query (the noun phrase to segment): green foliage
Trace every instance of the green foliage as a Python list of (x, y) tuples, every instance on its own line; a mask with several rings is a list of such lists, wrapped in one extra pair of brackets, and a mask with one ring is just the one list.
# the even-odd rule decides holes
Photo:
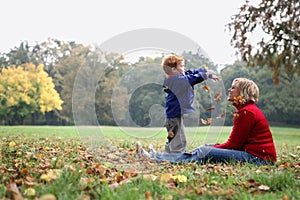
[[(257, 6), (252, 4), (248, 1), (240, 8), (240, 12), (232, 17), (232, 22), (228, 24), (230, 32), (233, 32), (231, 41), (233, 46), (238, 50), (241, 55), (243, 61), (247, 61), (248, 65), (253, 66), (268, 66), (272, 71), (275, 83), (278, 84), (279, 81), (280, 69), (284, 69), (286, 73), (291, 79), (296, 74), (300, 75), (300, 28), (300, 5), (298, 0), (293, 0), (289, 1), (283, 0), (261, 0)], [(260, 40), (256, 41), (256, 33), (260, 34)]]
[[(118, 94), (117, 99), (119, 105), (126, 105), (127, 99), (128, 101), (128, 96), (126, 92), (126, 88), (121, 85), (117, 85), (123, 73), (125, 73), (130, 68), (128, 64), (124, 62), (123, 56), (119, 54), (106, 52), (102, 52), (101, 50), (96, 50), (93, 56), (96, 56), (98, 59), (97, 68), (101, 69), (98, 73), (99, 75), (96, 88), (95, 99), (95, 105), (97, 118), (100, 124), (115, 125), (114, 117), (112, 111), (112, 97), (115, 91)], [(122, 115), (125, 112), (122, 110), (122, 106), (115, 107), (117, 114), (118, 112), (125, 121), (126, 117)], [(93, 64), (94, 66), (94, 61), (92, 60)]]
[(79, 69), (83, 64), (86, 60), (86, 58), (90, 52), (89, 48), (82, 45), (77, 45), (79, 46), (74, 47), (68, 56), (63, 57), (60, 62), (55, 65), (56, 74), (55, 72), (53, 80), (54, 81), (56, 90), (60, 94), (61, 98), (64, 102), (62, 109), (59, 113), (59, 118), (63, 120), (63, 124), (68, 124), (73, 123), (72, 102), (72, 95), (75, 78), (77, 73)]
[[(163, 107), (165, 102), (165, 94), (160, 86), (164, 78), (164, 74), (160, 66), (162, 55), (155, 58), (143, 57), (136, 63), (125, 62), (122, 55), (110, 52), (105, 52), (98, 48), (92, 48), (72, 42), (65, 42), (50, 38), (31, 47), (27, 42), (23, 42), (8, 53), (0, 54), (0, 64), (4, 71), (15, 66), (31, 62), (37, 66), (42, 63), (46, 72), (55, 85), (55, 89), (63, 101), (62, 110), (41, 108), (33, 103), (28, 104), (28, 98), (20, 97), (19, 100), (13, 100), (20, 105), (8, 109), (2, 106), (2, 119), (8, 116), (14, 116), (10, 124), (36, 124), (55, 124), (70, 125), (74, 124), (74, 112), (73, 101), (81, 102), (79, 107), (76, 107), (86, 119), (86, 124), (116, 125), (118, 123), (125, 125), (135, 124), (141, 126), (160, 126), (164, 115)], [(230, 86), (233, 79), (237, 77), (247, 77), (257, 82), (260, 89), (260, 98), (259, 105), (263, 110), (270, 122), (291, 125), (299, 125), (299, 87), (299, 76), (295, 75), (292, 76), (283, 69), (278, 68), (280, 85), (273, 85), (272, 71), (266, 67), (258, 67), (246, 68), (247, 63), (238, 61), (232, 65), (226, 67), (221, 73), (225, 89), (222, 100), (226, 100), (226, 91)], [(195, 86), (195, 92), (194, 107), (199, 110), (200, 116), (192, 116), (186, 120), (186, 126), (194, 125), (193, 121), (202, 118), (206, 119), (211, 117), (212, 112), (205, 109), (210, 108), (215, 94), (204, 91), (202, 87), (210, 82), (206, 81)], [(207, 58), (200, 51), (196, 53), (190, 52), (181, 52), (185, 59), (187, 69), (192, 69), (204, 66), (216, 71), (217, 67)], [(19, 83), (19, 92), (32, 84), (19, 75), (11, 75), (11, 79)], [(232, 118), (229, 109), (227, 109), (226, 124), (232, 124)], [(78, 89), (74, 87), (75, 78), (82, 79)], [(86, 107), (95, 109), (96, 120), (92, 119), (90, 110)], [(223, 101), (215, 111), (222, 109), (228, 102)], [(90, 95), (84, 95), (92, 87), (97, 91), (90, 91)], [(220, 85), (216, 85), (211, 91), (217, 91)], [(74, 99), (74, 89), (79, 93)], [(8, 97), (1, 98), (8, 102)], [(31, 115), (33, 110), (40, 110)], [(84, 72), (78, 75), (79, 69)], [(114, 113), (118, 115), (116, 120)]]
[[(55, 88), (60, 95), (64, 94), (61, 91), (64, 77), (67, 67), (64, 70), (58, 71), (56, 66), (65, 59), (67, 59), (75, 48), (81, 45), (78, 45), (74, 42), (66, 42), (51, 38), (48, 38), (48, 40), (43, 42), (37, 43), (31, 47), (27, 41), (21, 42), (21, 44), (11, 49), (11, 51), (7, 53), (0, 53), (0, 69), (4, 68), (8, 68), (12, 66), (17, 66), (22, 65), (28, 63), (32, 63), (37, 66), (43, 64), (44, 68), (48, 75), (52, 78), (55, 85)], [(57, 110), (51, 112), (47, 112), (44, 117), (44, 115), (40, 115), (36, 112), (32, 118), (31, 123), (34, 125), (39, 118), (45, 117), (45, 119), (39, 119), (42, 120), (46, 120), (47, 124), (57, 124), (59, 120), (64, 124), (70, 119), (71, 113), (67, 118), (65, 113), (60, 114)], [(70, 101), (65, 101), (68, 106)], [(74, 50), (73, 57), (76, 52)], [(65, 72), (61, 75), (62, 71)], [(44, 124), (46, 122), (41, 122)], [(80, 55), (77, 56), (80, 57)]]
[(154, 60), (150, 58), (145, 60), (134, 65), (134, 69), (130, 71), (126, 74), (127, 78), (123, 82), (130, 96), (129, 103), (129, 112), (130, 116), (135, 123), (139, 126), (145, 127), (146, 126), (161, 126), (161, 124), (164, 120), (164, 112), (163, 108), (165, 103), (165, 94), (162, 86), (164, 78), (164, 74), (162, 69), (160, 65), (161, 60)]

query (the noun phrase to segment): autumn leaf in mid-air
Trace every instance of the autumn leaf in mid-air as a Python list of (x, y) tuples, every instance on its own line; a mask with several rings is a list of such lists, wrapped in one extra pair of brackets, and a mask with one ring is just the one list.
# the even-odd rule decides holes
[(209, 93), (210, 91), (210, 90), (209, 86), (206, 85), (202, 87), (202, 89)]
[(221, 120), (226, 114), (224, 110), (223, 110), (221, 114), (215, 118)]
[(215, 107), (210, 107), (205, 109), (206, 111), (215, 110)]
[(217, 94), (215, 95), (214, 100), (217, 102), (215, 103), (220, 103), (220, 102), (222, 95), (222, 90), (219, 90)]
[(207, 118), (207, 120), (206, 120), (202, 118), (200, 118), (201, 123), (203, 124), (207, 124), (207, 125), (211, 124), (211, 122), (212, 118)]
[(246, 100), (241, 97), (243, 96), (236, 96), (238, 97), (234, 97), (233, 103), (238, 104), (245, 104), (246, 102)]

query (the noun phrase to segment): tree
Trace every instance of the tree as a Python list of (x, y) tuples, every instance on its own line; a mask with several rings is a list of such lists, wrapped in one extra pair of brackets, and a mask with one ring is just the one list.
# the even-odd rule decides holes
[[(80, 47), (83, 45), (78, 45), (74, 42), (66, 42), (58, 40), (59, 39), (48, 38), (48, 40), (41, 42), (37, 43), (33, 46), (29, 45), (27, 41), (23, 41), (19, 46), (12, 48), (10, 52), (6, 53), (0, 53), (0, 69), (9, 67), (14, 66), (18, 66), (27, 63), (32, 63), (35, 65), (43, 64), (44, 69), (53, 80), (56, 90), (59, 94), (63, 94), (62, 93), (64, 74), (60, 73), (67, 73), (60, 67), (62, 66), (57, 67), (60, 63), (65, 61), (71, 56), (79, 57), (81, 55), (75, 55), (78, 50), (75, 50), (75, 54), (71, 52), (78, 47)], [(61, 113), (56, 110), (54, 111), (45, 113), (46, 123), (49, 124), (57, 124), (61, 122), (62, 118), (66, 119)], [(65, 120), (62, 121), (64, 124)]]
[(44, 70), (42, 65), (36, 66), (32, 64), (25, 64), (16, 67), (12, 66), (2, 69), (0, 76), (0, 101), (1, 105), (0, 110), (0, 117), (6, 121), (6, 123), (11, 125), (18, 124), (23, 124), (23, 120), (29, 115), (33, 115), (37, 112), (43, 114), (56, 109), (60, 110), (63, 103), (55, 89), (52, 80)]
[(31, 58), (30, 53), (30, 47), (27, 42), (21, 42), (20, 46), (18, 47), (14, 47), (10, 52), (6, 53), (1, 53), (0, 60), (0, 69), (5, 68), (6, 68), (9, 66), (15, 65), (18, 66), (22, 64), (29, 63), (34, 61), (35, 60)]
[(62, 124), (72, 124), (73, 122), (72, 103), (72, 95), (75, 77), (79, 69), (83, 64), (85, 62), (86, 58), (90, 52), (89, 48), (82, 45), (78, 45), (77, 47), (73, 48), (69, 56), (64, 57), (59, 63), (55, 65), (56, 71), (56, 72), (53, 79), (54, 83), (55, 83), (56, 89), (60, 94), (61, 97), (64, 102), (63, 106), (62, 104), (63, 109), (59, 112), (59, 116), (62, 120)]
[[(300, 2), (297, 0), (292, 0), (288, 1), (284, 0), (261, 0), (258, 6), (252, 5), (248, 2), (240, 8), (240, 12), (232, 17), (232, 21), (228, 25), (229, 31), (233, 33), (231, 40), (232, 45), (238, 50), (241, 55), (242, 60), (247, 62), (249, 66), (267, 66), (272, 70), (275, 85), (279, 83), (279, 69), (282, 67), (291, 79), (295, 73), (300, 77)], [(259, 33), (260, 41), (255, 44), (255, 33)]]

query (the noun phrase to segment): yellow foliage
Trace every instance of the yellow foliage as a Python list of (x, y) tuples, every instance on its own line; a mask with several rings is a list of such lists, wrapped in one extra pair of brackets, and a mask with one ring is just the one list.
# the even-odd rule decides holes
[[(29, 105), (28, 109), (39, 109), (39, 111), (43, 113), (51, 111), (55, 109), (61, 110), (63, 108), (61, 106), (63, 102), (55, 89), (55, 86), (52, 80), (44, 70), (44, 66), (42, 65), (35, 66), (34, 64), (30, 63), (19, 66), (11, 66), (5, 69), (3, 69), (0, 75), (0, 102), (7, 103), (2, 107), (8, 107), (24, 105), (24, 104)], [(37, 110), (29, 110), (28, 114), (29, 113)]]
[(8, 101), (8, 106), (13, 106), (17, 104), (17, 103), (13, 97), (11, 97), (13, 96), (9, 97), (7, 103)]

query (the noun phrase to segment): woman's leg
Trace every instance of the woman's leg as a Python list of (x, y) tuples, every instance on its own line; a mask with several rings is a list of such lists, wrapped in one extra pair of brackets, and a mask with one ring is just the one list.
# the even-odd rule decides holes
[[(204, 151), (206, 155), (203, 158), (202, 156), (202, 161), (205, 162), (209, 161), (214, 163), (221, 162), (225, 163), (230, 162), (245, 162), (253, 164), (260, 165), (267, 164), (268, 162), (262, 159), (255, 156), (244, 151), (232, 150), (216, 148), (207, 146), (203, 146), (202, 149), (202, 154)], [(204, 154), (200, 155), (203, 156), (203, 155)]]
[(258, 165), (261, 165), (268, 164), (268, 162), (262, 159), (243, 151), (232, 150), (216, 148), (209, 146), (205, 146), (205, 145), (199, 147), (188, 153), (178, 154), (162, 154), (158, 156), (155, 156), (156, 160), (159, 161), (181, 162), (183, 163), (190, 162), (202, 162), (200, 163), (209, 162), (215, 163), (240, 162), (246, 162)]

